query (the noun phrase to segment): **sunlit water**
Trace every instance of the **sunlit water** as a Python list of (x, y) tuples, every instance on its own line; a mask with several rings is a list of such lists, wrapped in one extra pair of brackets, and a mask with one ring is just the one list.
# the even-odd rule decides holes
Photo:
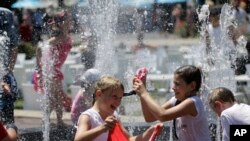
[(6, 32), (4, 32), (0, 34), (0, 52), (1, 50), (0, 55), (0, 79), (1, 81), (3, 77), (7, 72), (6, 68), (7, 69), (4, 65), (6, 61), (6, 58), (9, 58), (5, 55), (7, 55), (7, 52), (6, 43), (9, 42), (9, 39)]
[[(53, 77), (52, 75), (54, 70), (54, 66), (53, 65), (55, 60), (49, 60), (45, 57), (42, 57), (41, 59), (42, 67), (43, 89), (42, 106), (43, 114), (43, 130), (42, 128), (43, 134), (43, 139), (44, 141), (48, 141), (50, 140), (49, 135), (50, 137), (50, 113), (50, 108), (49, 97), (53, 96), (52, 95), (51, 91), (52, 87), (52, 83), (51, 78)], [(48, 56), (50, 44), (49, 46), (48, 42), (44, 42), (40, 44), (42, 51), (42, 56)], [(42, 94), (42, 91), (40, 91), (41, 92)]]
[[(209, 22), (208, 19), (209, 13), (208, 5), (203, 5), (201, 9), (198, 10), (199, 20), (201, 24), (200, 29), (200, 42), (199, 51), (197, 51), (197, 55), (194, 51), (193, 53), (197, 56), (196, 61), (196, 65), (201, 66), (204, 73), (203, 81), (202, 94), (202, 98), (205, 104), (205, 107), (209, 114), (209, 122), (217, 124), (217, 127), (220, 127), (220, 125), (216, 117), (209, 107), (208, 100), (209, 92), (213, 89), (217, 87), (224, 87), (228, 88), (235, 93), (236, 91), (236, 84), (234, 70), (231, 66), (235, 66), (235, 62), (236, 58), (246, 54), (247, 52), (245, 48), (246, 43), (246, 39), (244, 36), (240, 36), (237, 40), (238, 44), (235, 45), (229, 35), (229, 27), (231, 26), (235, 28), (238, 26), (235, 21), (235, 18), (233, 14), (232, 6), (228, 4), (224, 4), (221, 10), (220, 19), (221, 40), (219, 44), (216, 44), (214, 38), (210, 37), (211, 42), (210, 43), (211, 48), (208, 52), (206, 49), (206, 30), (208, 30), (208, 26)], [(219, 128), (217, 128), (217, 135), (216, 139), (219, 140), (220, 138), (220, 134)]]
[[(209, 117), (209, 122), (217, 123), (217, 120), (210, 110), (206, 100), (210, 90), (216, 87), (221, 86), (229, 88), (234, 91), (236, 91), (236, 84), (234, 76), (234, 72), (231, 67), (237, 57), (244, 51), (244, 47), (246, 43), (244, 37), (241, 37), (237, 40), (241, 43), (236, 45), (237, 49), (228, 36), (228, 26), (232, 26), (237, 27), (232, 16), (232, 7), (226, 3), (222, 9), (220, 21), (222, 34), (220, 45), (215, 45), (213, 40), (211, 41), (212, 51), (206, 54), (205, 33), (208, 27), (208, 19), (209, 13), (208, 6), (204, 5), (201, 9), (197, 11), (199, 14), (199, 21), (201, 22), (200, 31), (200, 47), (193, 47), (196, 52), (191, 52), (195, 57), (193, 63), (196, 65), (201, 66), (204, 72), (204, 84), (202, 88), (203, 99), (206, 104), (206, 108), (211, 114)], [(77, 16), (82, 19), (79, 24), (85, 24), (87, 21), (91, 27), (88, 33), (81, 33), (84, 35), (90, 34), (94, 39), (94, 49), (96, 52), (96, 62), (95, 67), (100, 70), (104, 74), (111, 74), (118, 75), (124, 82), (126, 91), (132, 90), (132, 79), (137, 69), (144, 66), (135, 66), (135, 61), (133, 57), (128, 57), (118, 56), (113, 43), (112, 43), (116, 36), (116, 28), (119, 6), (116, 0), (94, 0), (89, 3), (90, 14), (83, 17), (80, 15)], [(50, 124), (48, 111), (50, 110), (48, 105), (49, 103), (50, 89), (51, 83), (49, 78), (51, 78), (50, 74), (53, 69), (52, 63), (43, 60), (45, 65), (43, 65), (44, 89), (45, 93), (43, 101), (44, 101), (44, 128), (43, 135), (44, 141), (49, 141)], [(141, 110), (138, 98), (135, 96), (131, 96), (123, 99), (126, 103), (122, 102), (122, 106), (126, 106), (126, 116), (130, 116), (139, 115), (138, 111)], [(169, 62), (168, 72), (173, 73), (174, 70), (182, 64), (174, 62)], [(124, 70), (119, 70), (118, 65), (119, 57), (123, 57), (126, 67), (123, 67)], [(135, 121), (131, 117), (130, 123), (131, 125), (130, 132), (133, 133), (133, 124)], [(135, 22), (135, 27), (139, 28), (140, 22)], [(146, 57), (142, 58), (137, 58), (138, 64)], [(209, 59), (213, 59), (213, 65), (209, 64)], [(218, 50), (218, 46), (224, 47)], [(137, 12), (134, 16), (138, 16)], [(172, 140), (172, 136), (170, 136), (170, 140)], [(5, 55), (1, 53), (0, 55)]]

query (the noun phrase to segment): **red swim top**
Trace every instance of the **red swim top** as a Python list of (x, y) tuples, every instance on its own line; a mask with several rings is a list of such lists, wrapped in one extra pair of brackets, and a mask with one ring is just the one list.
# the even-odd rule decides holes
[(69, 37), (65, 40), (66, 41), (56, 45), (49, 48), (49, 56), (48, 61), (54, 60), (53, 61), (53, 65), (54, 69), (53, 78), (59, 80), (63, 80), (64, 77), (62, 71), (61, 73), (61, 69), (70, 51), (72, 47), (72, 41), (70, 37)]

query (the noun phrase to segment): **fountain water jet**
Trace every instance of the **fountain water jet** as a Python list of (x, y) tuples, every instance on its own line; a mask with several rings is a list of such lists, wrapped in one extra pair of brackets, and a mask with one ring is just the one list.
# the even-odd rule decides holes
[[(118, 5), (115, 0), (94, 0), (90, 2), (91, 14), (89, 18), (93, 29), (92, 33), (94, 37), (96, 53), (97, 57), (96, 62), (96, 68), (100, 70), (104, 73), (113, 74), (117, 73), (115, 70), (116, 67), (114, 62), (115, 58), (115, 50), (111, 42), (113, 41), (115, 33), (115, 27), (117, 20), (117, 15)], [(206, 88), (204, 85), (204, 90), (207, 94), (208, 91), (216, 86), (221, 86), (222, 84), (230, 87), (235, 88), (235, 83), (232, 69), (230, 69), (230, 63), (225, 60), (229, 58), (221, 52), (215, 55), (216, 51), (212, 51), (209, 55), (213, 56), (217, 56), (215, 62), (215, 66), (208, 66), (206, 59), (207, 57), (205, 53), (205, 44), (202, 44), (202, 40), (204, 42), (205, 31), (207, 27), (207, 17), (209, 14), (208, 8), (201, 12), (201, 19), (203, 19), (201, 29), (201, 47), (198, 49), (202, 50), (197, 52), (204, 52), (198, 56), (197, 60), (200, 60), (199, 64), (205, 71), (205, 80)], [(135, 72), (131, 65), (128, 65), (125, 77), (129, 84), (131, 83), (130, 79), (132, 78)], [(50, 87), (49, 74), (52, 74), (49, 72), (44, 72), (45, 77), (48, 78), (45, 82), (46, 87), (45, 91), (49, 91)], [(45, 130), (44, 135), (44, 140), (47, 141), (49, 140), (49, 136), (48, 136), (50, 129), (49, 125), (44, 125)], [(232, 44), (228, 43), (228, 38), (226, 34), (222, 36), (226, 38), (223, 40), (222, 45), (231, 46)], [(129, 100), (129, 102), (133, 103), (138, 103), (137, 99), (133, 97), (129, 97), (134, 100)], [(132, 127), (132, 123), (135, 124), (131, 117), (131, 123), (127, 127), (133, 131)], [(216, 75), (212, 75), (209, 73), (213, 71), (217, 74)], [(45, 97), (44, 101), (48, 104), (48, 98)], [(220, 73), (224, 68), (227, 73)], [(46, 114), (45, 112), (45, 120), (49, 120)], [(228, 75), (225, 79), (218, 79), (225, 76)], [(45, 111), (49, 110), (48, 107), (45, 107)], [(228, 4), (225, 8), (227, 10), (228, 8)], [(131, 104), (133, 107), (135, 109), (135, 105)], [(226, 31), (224, 27), (222, 31)], [(227, 19), (227, 16), (223, 17)], [(206, 95), (204, 99), (207, 99)], [(50, 65), (46, 67), (51, 67)], [(49, 96), (49, 94), (44, 94), (47, 95)], [(227, 25), (223, 26), (226, 27)], [(224, 81), (217, 81), (222, 80)], [(223, 82), (230, 82), (226, 83)]]
[(90, 11), (91, 15), (90, 19), (90, 23), (92, 27), (92, 33), (93, 35), (96, 39), (96, 58), (95, 67), (99, 70), (105, 74), (113, 74), (117, 73), (116, 71), (117, 67), (116, 65), (117, 63), (115, 57), (115, 50), (113, 45), (112, 42), (114, 40), (114, 36), (117, 32), (115, 31), (118, 15), (118, 2), (115, 0), (91, 0), (93, 1), (89, 1), (90, 5)]
[(4, 33), (1, 33), (0, 38), (0, 51), (1, 49), (0, 58), (0, 79), (1, 81), (3, 77), (7, 72), (6, 68), (7, 69), (4, 64), (6, 63), (3, 63), (7, 61), (4, 59), (9, 58), (5, 55), (7, 55), (7, 49), (5, 44), (7, 44), (5, 43), (10, 41), (10, 39), (8, 37), (6, 32), (2, 32)]
[(238, 26), (235, 21), (236, 20), (233, 14), (233, 7), (228, 4), (224, 4), (221, 9), (220, 18), (220, 29), (221, 33), (219, 45), (213, 37), (209, 37), (210, 41), (208, 41), (208, 37), (207, 33), (208, 27), (209, 22), (208, 21), (209, 15), (210, 13), (208, 5), (203, 5), (198, 13), (199, 15), (199, 20), (201, 23), (200, 31), (200, 35), (201, 44), (199, 48), (199, 55), (195, 59), (199, 60), (197, 64), (202, 67), (204, 73), (202, 93), (203, 100), (206, 106), (205, 107), (209, 114), (209, 122), (217, 125), (217, 134), (216, 139), (219, 140), (220, 138), (220, 128), (219, 122), (214, 114), (211, 110), (207, 101), (209, 92), (213, 89), (217, 87), (224, 87), (228, 88), (234, 92), (237, 93), (237, 88), (236, 84), (234, 68), (231, 66), (236, 66), (235, 63), (237, 57), (240, 57), (240, 55), (246, 55), (247, 52), (245, 48), (247, 42), (245, 36), (240, 36), (235, 42), (232, 38), (232, 31)]

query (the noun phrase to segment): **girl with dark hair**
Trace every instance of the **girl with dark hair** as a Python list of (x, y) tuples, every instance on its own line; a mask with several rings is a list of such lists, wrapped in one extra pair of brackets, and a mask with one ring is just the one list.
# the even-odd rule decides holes
[(202, 80), (202, 74), (200, 69), (194, 66), (188, 65), (187, 66), (183, 66), (177, 69), (174, 73), (173, 85), (172, 88), (176, 96), (173, 97), (161, 106), (156, 103), (148, 93), (147, 89), (142, 81), (135, 77), (134, 80), (133, 88), (136, 92), (140, 99), (143, 113), (144, 117), (147, 122), (152, 122), (158, 120), (163, 121), (161, 122), (173, 120), (173, 124), (174, 138), (175, 138), (181, 141), (211, 141), (208, 124), (203, 104), (199, 96), (199, 90), (201, 86)]

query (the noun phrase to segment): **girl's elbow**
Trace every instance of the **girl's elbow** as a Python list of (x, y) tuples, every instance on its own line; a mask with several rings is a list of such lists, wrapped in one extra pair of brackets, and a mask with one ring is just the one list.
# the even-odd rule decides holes
[(162, 118), (159, 118), (160, 123), (161, 122), (165, 122), (166, 120)]
[(159, 114), (158, 116), (157, 114), (157, 119), (162, 122), (166, 121), (166, 118), (164, 114)]
[(156, 121), (156, 119), (148, 118), (144, 118), (146, 122), (152, 122)]

